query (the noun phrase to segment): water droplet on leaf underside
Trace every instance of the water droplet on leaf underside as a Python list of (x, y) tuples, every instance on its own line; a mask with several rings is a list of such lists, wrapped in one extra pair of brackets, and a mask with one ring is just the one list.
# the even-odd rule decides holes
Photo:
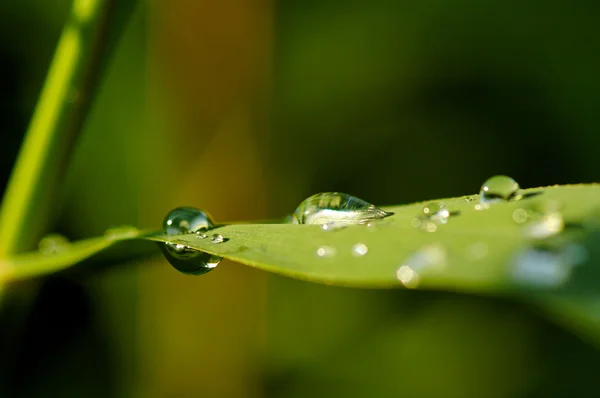
[(522, 197), (519, 185), (515, 180), (507, 176), (497, 175), (486, 180), (482, 186), (480, 192), (480, 203), (485, 204), (510, 201), (514, 200), (518, 200)]
[(41, 239), (38, 245), (38, 248), (41, 253), (49, 254), (53, 254), (57, 253), (66, 249), (70, 244), (69, 240), (65, 236), (58, 234), (49, 234)]
[(295, 211), (293, 215), (293, 223), (298, 224), (324, 224), (337, 225), (364, 224), (371, 220), (384, 218), (393, 215), (393, 213), (385, 211), (363, 200), (350, 195), (336, 192), (330, 192), (313, 195), (302, 202)]
[[(183, 244), (168, 243), (158, 244), (166, 258), (172, 266), (182, 273), (193, 275), (200, 275), (208, 272), (215, 268), (223, 258), (214, 255), (193, 249)], [(207, 214), (200, 210), (189, 207), (181, 207), (175, 209), (168, 214), (163, 223), (163, 228), (166, 235), (176, 235), (190, 233), (196, 233), (196, 238), (207, 238), (203, 232), (215, 227), (215, 224)], [(221, 242), (214, 242), (216, 235), (221, 236), (221, 241), (225, 241), (221, 235), (216, 234), (211, 237), (211, 242), (216, 243)]]

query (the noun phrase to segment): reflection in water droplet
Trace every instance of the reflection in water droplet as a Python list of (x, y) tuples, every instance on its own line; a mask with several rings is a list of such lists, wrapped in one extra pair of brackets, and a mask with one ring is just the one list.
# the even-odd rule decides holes
[(216, 244), (223, 243), (225, 240), (223, 236), (219, 234), (213, 234), (211, 237), (211, 243)]
[(440, 201), (433, 201), (435, 202), (430, 202), (425, 205), (422, 209), (423, 215), (428, 219), (438, 224), (446, 224), (450, 215), (450, 211), (446, 208), (444, 203)]
[(352, 249), (352, 254), (356, 257), (360, 257), (366, 255), (368, 252), (368, 248), (365, 244), (361, 243), (358, 243), (354, 245)]
[(139, 230), (135, 227), (127, 225), (116, 227), (107, 229), (104, 235), (106, 239), (111, 240), (117, 240), (131, 238), (135, 237), (139, 234)]
[(517, 223), (523, 223), (527, 221), (528, 215), (526, 210), (520, 208), (515, 210), (514, 210), (512, 214), (512, 219)]
[(334, 248), (330, 246), (322, 246), (317, 249), (316, 253), (318, 257), (331, 257), (335, 256), (336, 252), (335, 248)]
[(38, 245), (38, 248), (41, 253), (48, 254), (54, 254), (65, 250), (69, 247), (70, 243), (68, 239), (64, 236), (59, 234), (49, 234), (41, 239)]
[(520, 199), (522, 197), (519, 185), (515, 180), (507, 176), (499, 175), (490, 178), (483, 183), (480, 192), (480, 203), (490, 203), (503, 202)]
[(338, 230), (343, 228), (347, 226), (347, 224), (342, 224), (334, 222), (327, 222), (329, 223), (322, 224), (321, 223), (320, 228), (325, 231), (329, 231)]
[(378, 219), (390, 216), (394, 213), (385, 211), (369, 203), (350, 195), (336, 192), (315, 194), (302, 202), (295, 211), (293, 217), (293, 222), (297, 224), (324, 224), (328, 223), (343, 224), (362, 224), (374, 219)]
[[(159, 244), (161, 250), (171, 265), (179, 271), (186, 274), (195, 275), (200, 275), (208, 272), (216, 267), (221, 262), (222, 258), (211, 254), (195, 250), (184, 244), (167, 242), (169, 243)], [(165, 234), (170, 235), (176, 235), (190, 233), (196, 233), (196, 237), (202, 239), (207, 237), (200, 231), (206, 231), (214, 227), (215, 225), (211, 218), (205, 213), (198, 209), (187, 207), (181, 207), (174, 210), (168, 214), (164, 221), (163, 226)]]
[(190, 207), (180, 207), (173, 210), (168, 214), (163, 223), (163, 228), (166, 235), (173, 235), (191, 233), (203, 230), (207, 230), (214, 227), (215, 225), (209, 215), (198, 209)]
[(412, 255), (405, 261), (401, 265), (397, 270), (396, 275), (397, 279), (407, 288), (417, 288), (421, 281), (421, 273), (431, 270), (439, 270), (446, 266), (446, 250), (441, 246), (436, 244), (432, 244), (423, 247)]

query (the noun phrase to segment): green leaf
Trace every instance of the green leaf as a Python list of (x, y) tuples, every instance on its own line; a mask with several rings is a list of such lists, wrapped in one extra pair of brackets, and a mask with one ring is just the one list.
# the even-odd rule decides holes
[[(600, 340), (600, 232), (598, 221), (600, 197), (600, 184), (540, 188), (525, 190), (523, 200), (492, 204), (481, 210), (478, 195), (441, 200), (452, 213), (446, 224), (435, 224), (422, 217), (423, 203), (383, 208), (396, 214), (366, 225), (354, 225), (327, 231), (316, 225), (272, 224), (235, 224), (221, 226), (209, 232), (225, 237), (225, 242), (216, 244), (192, 234), (168, 236), (157, 232), (147, 231), (121, 238), (96, 238), (72, 244), (68, 249), (53, 255), (35, 253), (19, 255), (5, 261), (0, 281), (26, 278), (63, 269), (113, 248), (127, 252), (134, 241), (147, 240), (180, 244), (267, 271), (316, 283), (367, 288), (406, 288), (431, 289), (519, 298), (540, 306), (586, 335)], [(548, 214), (559, 214), (561, 223), (557, 224)], [(155, 245), (144, 246), (144, 252), (155, 251)]]

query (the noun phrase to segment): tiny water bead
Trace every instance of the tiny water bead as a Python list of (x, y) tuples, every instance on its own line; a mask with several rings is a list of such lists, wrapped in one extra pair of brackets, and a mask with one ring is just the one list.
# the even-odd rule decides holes
[(364, 224), (371, 220), (384, 218), (393, 215), (393, 213), (384, 211), (376, 206), (356, 197), (347, 194), (336, 192), (329, 192), (314, 195), (306, 199), (298, 206), (293, 215), (293, 223), (298, 224), (324, 224), (333, 223), (338, 225), (359, 224)]
[(501, 175), (492, 177), (485, 181), (480, 190), (480, 202), (483, 204), (511, 201), (520, 199), (522, 195), (520, 189), (519, 184), (513, 179), (507, 176)]
[[(223, 258), (214, 255), (193, 249), (184, 244), (168, 242), (159, 245), (161, 250), (171, 265), (179, 271), (185, 274), (194, 275), (200, 275), (208, 272), (215, 268)], [(209, 216), (203, 211), (189, 207), (179, 207), (170, 212), (165, 219), (163, 223), (164, 231), (166, 235), (177, 235), (191, 233), (196, 233), (195, 238), (204, 239), (208, 236), (202, 231), (207, 231), (216, 225)], [(211, 236), (211, 243), (221, 243), (217, 240), (225, 241), (220, 234), (215, 234)]]
[(336, 249), (330, 246), (320, 246), (316, 251), (316, 255), (323, 258), (326, 257), (331, 257), (335, 256), (336, 252), (337, 252)]
[(439, 201), (433, 201), (425, 204), (422, 210), (424, 217), (436, 223), (441, 224), (446, 224), (450, 215), (450, 213), (443, 202)]
[(211, 243), (216, 244), (223, 243), (225, 240), (223, 236), (219, 234), (213, 234), (210, 239), (211, 239)]
[(49, 234), (41, 239), (38, 245), (38, 248), (41, 253), (48, 254), (54, 254), (63, 251), (69, 247), (70, 243), (68, 239), (64, 236), (59, 234)]
[(353, 246), (352, 251), (353, 256), (357, 257), (361, 257), (367, 254), (368, 252), (368, 248), (365, 244), (361, 243), (358, 243)]
[(439, 270), (445, 267), (447, 254), (445, 248), (436, 244), (431, 244), (423, 247), (412, 255), (400, 265), (396, 272), (396, 278), (407, 288), (417, 288), (421, 282), (421, 273), (430, 270), (435, 269)]

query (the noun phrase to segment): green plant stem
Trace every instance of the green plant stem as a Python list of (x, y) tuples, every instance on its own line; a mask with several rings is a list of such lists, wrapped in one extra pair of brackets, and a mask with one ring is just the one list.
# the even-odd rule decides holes
[(66, 169), (77, 137), (81, 129), (101, 73), (103, 64), (116, 32), (122, 30), (126, 17), (114, 23), (115, 17), (129, 14), (133, 7), (132, 0), (75, 0), (70, 17), (63, 30), (45, 82), (26, 134), (0, 209), (0, 258), (31, 249), (50, 225), (56, 209), (57, 192)]

